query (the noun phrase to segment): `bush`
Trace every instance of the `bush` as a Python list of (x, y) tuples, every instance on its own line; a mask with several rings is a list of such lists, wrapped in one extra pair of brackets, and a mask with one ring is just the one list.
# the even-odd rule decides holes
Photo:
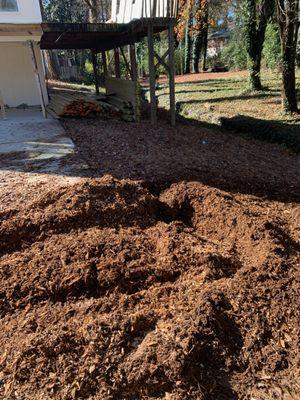
[(85, 62), (84, 75), (84, 83), (87, 84), (93, 84), (94, 82), (94, 77), (93, 66), (91, 61), (87, 59)]
[(230, 39), (224, 48), (222, 52), (221, 57), (222, 61), (228, 69), (243, 69), (247, 68), (247, 54), (246, 50), (243, 30), (241, 26), (237, 26), (233, 31)]
[(207, 68), (212, 70), (215, 71), (225, 69), (223, 70), (228, 70), (228, 67), (224, 62), (222, 55), (222, 53), (219, 53), (219, 54), (209, 57), (207, 57), (206, 66)]
[(277, 23), (272, 22), (267, 25), (263, 50), (263, 56), (266, 66), (271, 69), (274, 69), (279, 66), (281, 58), (281, 51), (280, 38)]

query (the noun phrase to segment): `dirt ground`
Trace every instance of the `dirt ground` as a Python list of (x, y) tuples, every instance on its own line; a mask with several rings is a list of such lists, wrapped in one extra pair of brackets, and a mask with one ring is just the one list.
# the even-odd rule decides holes
[[(184, 83), (189, 82), (187, 83), (196, 82), (209, 80), (216, 79), (221, 79), (247, 77), (248, 75), (248, 71), (244, 70), (240, 71), (236, 71), (220, 72), (206, 72), (196, 73), (181, 75), (177, 75), (175, 79), (176, 83)], [(167, 81), (167, 77), (164, 77), (159, 80), (163, 82)]]
[[(148, 123), (129, 124), (113, 121), (88, 121), (68, 120), (63, 124), (77, 146), (77, 157), (90, 166), (90, 178), (82, 178), (74, 184), (59, 184), (39, 190), (39, 186), (25, 187), (24, 201), (10, 201), (0, 214), (0, 348), (0, 399), (65, 399), (124, 400), (147, 399), (182, 400), (236, 400), (298, 399), (300, 395), (299, 358), (299, 305), (300, 195), (299, 157), (278, 146), (247, 140), (182, 123), (174, 130), (163, 122), (158, 129), (150, 128)], [(12, 189), (8, 186), (0, 194), (1, 199)]]

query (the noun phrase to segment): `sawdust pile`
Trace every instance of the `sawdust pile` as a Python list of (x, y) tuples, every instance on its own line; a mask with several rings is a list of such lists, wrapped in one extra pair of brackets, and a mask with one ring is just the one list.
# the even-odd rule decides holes
[(177, 183), (157, 194), (152, 194), (146, 184), (106, 177), (101, 179), (91, 179), (66, 189), (60, 189), (37, 200), (22, 209), (1, 213), (0, 236), (0, 329), (0, 398), (7, 399), (201, 399), (265, 399), (296, 398), (300, 395), (297, 350), (299, 346), (299, 208), (294, 204), (269, 201), (249, 195), (233, 194), (194, 182)]

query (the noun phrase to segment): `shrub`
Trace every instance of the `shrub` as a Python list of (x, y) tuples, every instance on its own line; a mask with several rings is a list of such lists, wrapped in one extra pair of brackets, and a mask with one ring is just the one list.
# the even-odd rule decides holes
[(84, 75), (84, 83), (87, 84), (93, 84), (94, 82), (94, 77), (93, 66), (91, 61), (87, 59), (85, 62)]
[(266, 66), (271, 69), (275, 69), (279, 65), (281, 58), (281, 51), (280, 38), (278, 28), (278, 24), (272, 22), (267, 25), (263, 50), (263, 56)]
[(225, 65), (228, 69), (243, 69), (247, 68), (247, 54), (246, 50), (243, 30), (241, 26), (237, 26), (233, 31), (230, 39), (227, 44), (224, 48), (221, 55), (222, 60)]

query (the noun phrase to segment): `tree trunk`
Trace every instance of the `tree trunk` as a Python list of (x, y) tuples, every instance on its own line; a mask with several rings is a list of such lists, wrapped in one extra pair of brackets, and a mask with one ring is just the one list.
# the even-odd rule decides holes
[(203, 45), (203, 33), (202, 28), (200, 32), (197, 32), (197, 35), (194, 40), (193, 59), (193, 69), (195, 73), (199, 73), (199, 65), (201, 53)]
[(282, 105), (285, 112), (292, 113), (298, 113), (297, 99), (295, 87), (296, 83), (295, 74), (295, 58), (290, 49), (286, 49), (283, 59), (282, 76)]
[(186, 74), (190, 73), (191, 56), (192, 44), (192, 39), (190, 35), (190, 29), (192, 21), (192, 17), (190, 15), (188, 23), (186, 24), (185, 39), (185, 52), (184, 69), (184, 73)]
[(99, 6), (98, 0), (84, 0), (88, 7), (88, 10), (89, 16), (88, 16), (90, 24), (91, 23), (96, 23), (98, 22), (100, 18), (99, 15), (100, 15)]
[(203, 42), (202, 46), (203, 48), (202, 52), (203, 56), (202, 65), (202, 71), (206, 71), (207, 50), (208, 40), (208, 8), (207, 6), (206, 20), (205, 24), (206, 24), (204, 29), (203, 36)]
[(261, 0), (257, 11), (257, 0), (245, 0), (246, 12), (246, 47), (248, 58), (249, 80), (250, 91), (258, 91), (263, 90), (263, 85), (262, 87), (260, 76), (261, 58), (267, 23), (274, 10), (274, 0)]
[(258, 48), (257, 47), (256, 53), (251, 55), (252, 56), (249, 55), (248, 63), (249, 77), (249, 82), (250, 90), (253, 91), (259, 91), (263, 90), (263, 86), (262, 86), (260, 77), (261, 61), (262, 47)]
[(299, 3), (292, 0), (277, 0), (277, 8), (281, 42), (282, 54), (282, 104), (284, 112), (293, 113), (297, 113), (298, 111), (297, 103), (295, 70), (296, 52), (299, 26), (297, 22), (297, 18), (299, 9)]

